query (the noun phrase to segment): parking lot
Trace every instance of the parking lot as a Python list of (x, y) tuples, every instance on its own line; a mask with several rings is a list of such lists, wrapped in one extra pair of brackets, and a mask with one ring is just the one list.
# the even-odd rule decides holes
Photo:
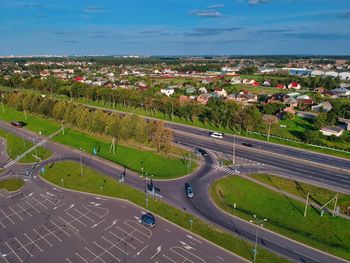
[(127, 202), (108, 199), (83, 194), (67, 192), (54, 188), (42, 189), (30, 182), (22, 191), (11, 195), (1, 196), (0, 213), (0, 262), (8, 263), (13, 262), (68, 262), (156, 262), (183, 262), (192, 263), (215, 262), (237, 262), (242, 261), (231, 254), (218, 248), (156, 216), (157, 223), (155, 228), (149, 228), (140, 224), (140, 218), (146, 211)]

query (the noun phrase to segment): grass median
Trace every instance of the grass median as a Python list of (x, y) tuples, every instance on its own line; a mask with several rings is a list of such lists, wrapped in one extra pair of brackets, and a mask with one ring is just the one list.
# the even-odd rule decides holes
[[(345, 214), (350, 215), (350, 195), (339, 193), (323, 188), (294, 180), (268, 174), (262, 174), (252, 174), (251, 177), (273, 187), (278, 191), (282, 190), (289, 193), (301, 198), (306, 199), (308, 192), (310, 200), (322, 206), (324, 205), (332, 199), (338, 194), (337, 204), (340, 208), (340, 211)], [(334, 207), (334, 202), (330, 202), (327, 206), (327, 208), (332, 210)]]
[[(247, 220), (253, 219), (254, 213), (259, 218), (267, 218), (268, 220), (264, 224), (265, 227), (273, 231), (329, 253), (350, 260), (350, 255), (350, 221), (340, 217), (332, 217), (328, 212), (321, 218), (319, 209), (308, 207), (307, 216), (304, 218), (304, 212), (305, 204), (290, 198), (280, 193), (276, 192), (243, 178), (235, 176), (229, 176), (215, 182), (210, 190), (211, 196), (217, 205), (226, 211)], [(234, 210), (234, 203), (236, 203), (236, 207)]]
[[(183, 176), (197, 168), (197, 164), (193, 161), (189, 164), (186, 151), (181, 149), (182, 155), (181, 157), (164, 156), (153, 151), (134, 147), (129, 147), (122, 145), (117, 145), (115, 155), (109, 152), (111, 142), (108, 138), (89, 134), (85, 132), (71, 128), (66, 130), (65, 136), (61, 133), (52, 138), (55, 141), (64, 144), (73, 148), (85, 150), (85, 152), (92, 153), (94, 148), (98, 151), (97, 155), (101, 157), (124, 166), (129, 169), (137, 172), (141, 172), (141, 167), (144, 166), (144, 172), (154, 175), (154, 179), (169, 179)], [(6, 121), (25, 121), (27, 124), (26, 128), (47, 136), (50, 135), (61, 128), (61, 125), (56, 121), (33, 114), (27, 113), (27, 120), (24, 119), (24, 114), (21, 112), (16, 110), (11, 107), (5, 106), (5, 113), (0, 112), (0, 119)], [(177, 148), (175, 153), (179, 154), (179, 150)]]
[[(107, 196), (125, 199), (143, 207), (145, 206), (145, 200), (144, 193), (138, 191), (124, 184), (122, 185), (112, 178), (105, 176), (90, 168), (86, 168), (83, 176), (80, 175), (80, 168), (79, 164), (72, 162), (63, 162), (47, 166), (45, 172), (41, 176), (53, 184), (70, 189), (95, 194), (102, 194)], [(149, 210), (162, 217), (188, 230), (190, 230), (189, 219), (193, 219), (193, 226), (191, 231), (220, 246), (249, 260), (252, 260), (252, 254), (253, 244), (243, 240), (219, 229), (212, 225), (206, 223), (191, 215), (173, 207), (163, 202), (149, 199)], [(259, 248), (259, 255), (256, 262), (264, 262), (268, 263), (287, 262), (285, 259), (281, 258), (262, 248)]]
[(0, 190), (2, 189), (6, 189), (6, 190), (11, 192), (19, 190), (20, 188), (24, 186), (24, 181), (21, 179), (15, 178), (17, 179), (12, 179), (0, 180)]
[[(8, 155), (11, 159), (15, 159), (16, 158), (28, 150), (32, 147), (33, 147), (33, 143), (29, 141), (28, 141), (24, 138), (19, 137), (13, 134), (2, 129), (0, 129), (0, 137), (1, 137), (6, 140), (7, 150)], [(52, 152), (45, 148), (40, 146), (31, 152), (25, 155), (19, 162), (22, 163), (33, 163), (39, 160), (38, 158), (35, 158), (35, 156), (39, 157), (42, 160), (49, 158), (52, 154)]]

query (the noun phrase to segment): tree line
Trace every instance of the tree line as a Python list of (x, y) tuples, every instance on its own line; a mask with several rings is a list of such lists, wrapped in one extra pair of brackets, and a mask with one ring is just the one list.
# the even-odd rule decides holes
[(46, 117), (50, 117), (58, 121), (62, 121), (82, 130), (96, 134), (109, 136), (115, 138), (117, 143), (122, 141), (126, 142), (133, 140), (139, 143), (153, 146), (158, 152), (169, 153), (171, 147), (171, 143), (173, 139), (173, 134), (171, 130), (167, 129), (162, 121), (147, 121), (143, 118), (136, 115), (122, 115), (118, 113), (111, 113), (100, 110), (94, 110), (88, 107), (68, 101), (64, 101), (45, 97), (27, 92), (8, 92), (3, 95), (3, 102), (21, 111), (25, 110), (42, 115)]

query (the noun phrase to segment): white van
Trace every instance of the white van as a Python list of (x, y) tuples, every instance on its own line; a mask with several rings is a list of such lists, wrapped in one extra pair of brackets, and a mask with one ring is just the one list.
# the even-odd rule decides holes
[(224, 134), (223, 133), (215, 132), (210, 132), (209, 134), (211, 137), (218, 138), (222, 139)]

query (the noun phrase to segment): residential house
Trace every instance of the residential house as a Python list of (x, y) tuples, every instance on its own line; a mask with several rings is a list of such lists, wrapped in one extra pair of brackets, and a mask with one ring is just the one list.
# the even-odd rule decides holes
[(294, 115), (296, 114), (296, 110), (293, 108), (295, 107), (289, 106), (283, 109), (284, 114), (285, 113), (290, 113)]
[(204, 87), (202, 87), (198, 89), (198, 92), (202, 93), (200, 94), (204, 94), (208, 93), (207, 89)]
[(314, 91), (320, 94), (321, 94), (325, 93), (326, 89), (323, 87), (318, 87), (314, 89)]
[(84, 82), (85, 78), (82, 76), (76, 76), (73, 80), (77, 82)]
[(214, 91), (215, 94), (219, 97), (221, 97), (226, 98), (228, 94), (227, 95), (227, 91), (223, 88), (216, 88)]
[(196, 93), (196, 88), (192, 87), (194, 86), (187, 85), (186, 88), (185, 92), (188, 94), (191, 94)]
[(297, 107), (298, 103), (296, 99), (292, 97), (286, 96), (284, 99), (283, 103), (286, 105), (288, 105), (292, 107)]
[(168, 88), (161, 89), (160, 92), (165, 95), (169, 97), (170, 96), (174, 94), (175, 90), (173, 88), (167, 87)]
[(318, 76), (324, 76), (325, 73), (323, 71), (317, 70), (313, 70), (311, 73), (312, 78), (313, 77)]
[(331, 94), (335, 97), (337, 97), (350, 96), (350, 91), (348, 89), (341, 87), (339, 88), (338, 88), (331, 90)]
[(346, 130), (349, 131), (350, 131), (350, 119), (340, 118), (339, 116), (338, 121), (339, 122), (343, 124), (344, 124)]
[(327, 71), (326, 73), (325, 71), (325, 76), (329, 76), (335, 78), (339, 76), (338, 72), (332, 71)]
[(332, 106), (330, 102), (326, 101), (325, 101), (321, 103), (313, 106), (311, 108), (312, 111), (321, 112), (329, 112), (332, 108)]
[(341, 80), (350, 80), (350, 72), (343, 72), (339, 73), (339, 76)]
[(232, 85), (241, 84), (241, 79), (239, 77), (235, 77), (233, 78), (232, 78), (230, 82)]
[(327, 136), (331, 136), (333, 135), (337, 137), (341, 136), (344, 130), (345, 129), (343, 129), (339, 127), (329, 126), (325, 126), (327, 127), (322, 127), (320, 130), (323, 135)]
[(277, 84), (276, 88), (279, 89), (286, 89), (286, 86), (283, 84)]
[(270, 87), (271, 86), (271, 82), (267, 80), (265, 80), (262, 85), (265, 86)]
[(288, 86), (289, 89), (293, 89), (297, 90), (301, 89), (301, 87), (299, 83), (297, 82), (291, 82)]
[(191, 100), (190, 99), (189, 97), (184, 95), (180, 95), (179, 100), (180, 104), (181, 104), (185, 103)]
[(252, 84), (252, 86), (257, 87), (257, 86), (261, 86), (260, 82), (254, 81)]
[(208, 94), (201, 94), (196, 98), (198, 99), (196, 99), (199, 104), (201, 104), (206, 105), (209, 99), (210, 99), (210, 95)]

